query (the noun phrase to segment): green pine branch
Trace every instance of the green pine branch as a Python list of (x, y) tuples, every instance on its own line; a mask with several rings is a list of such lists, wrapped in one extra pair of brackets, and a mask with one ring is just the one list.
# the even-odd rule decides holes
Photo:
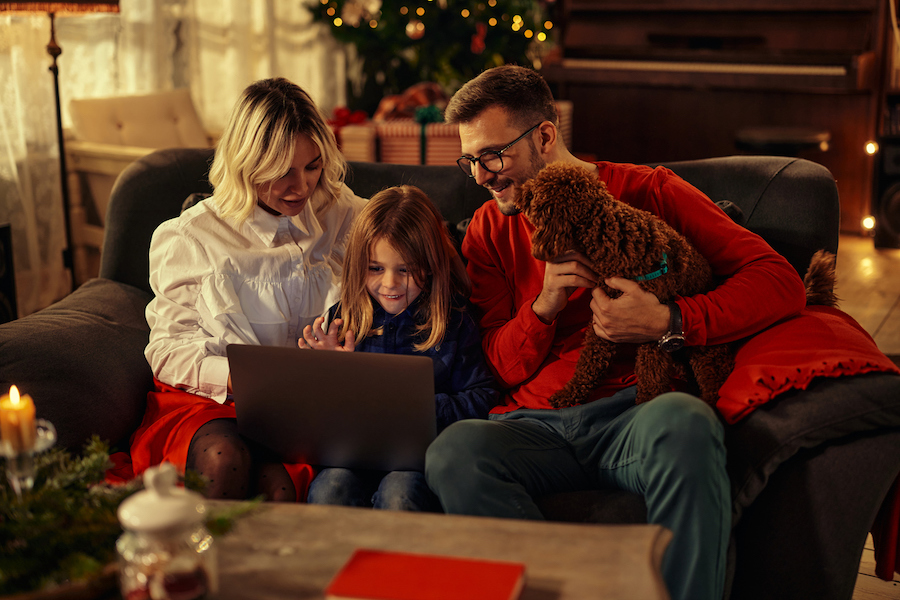
[[(110, 485), (104, 481), (106, 471), (111, 465), (108, 445), (95, 436), (86, 445), (82, 454), (76, 457), (63, 449), (55, 448), (35, 456), (36, 477), (34, 487), (19, 499), (7, 481), (5, 460), (0, 459), (0, 595), (31, 591), (98, 576), (105, 566), (116, 560), (115, 544), (122, 531), (116, 512), (120, 502), (143, 486), (139, 477), (124, 485)], [(258, 500), (237, 504), (221, 513), (210, 515), (207, 525), (215, 536), (227, 532), (237, 518), (255, 508)], [(201, 491), (204, 483), (198, 474), (189, 471), (184, 481), (185, 488)]]

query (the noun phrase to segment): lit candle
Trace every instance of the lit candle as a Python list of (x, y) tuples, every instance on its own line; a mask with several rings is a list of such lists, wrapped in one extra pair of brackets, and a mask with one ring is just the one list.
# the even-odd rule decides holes
[(20, 395), (18, 390), (14, 384), (10, 389), (9, 394), (0, 397), (0, 440), (8, 443), (14, 452), (30, 451), (34, 449), (37, 432), (35, 422), (35, 408), (32, 398), (28, 395)]

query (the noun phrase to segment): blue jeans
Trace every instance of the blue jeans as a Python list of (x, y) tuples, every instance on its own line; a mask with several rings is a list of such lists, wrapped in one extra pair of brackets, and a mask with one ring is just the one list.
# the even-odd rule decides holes
[(712, 409), (696, 397), (681, 393), (667, 393), (641, 405), (634, 405), (635, 389), (630, 387), (607, 399), (557, 410), (521, 409), (484, 420), (463, 420), (448, 426), (429, 447), (426, 456), (426, 479), (448, 513), (459, 514), (544, 519), (533, 498), (555, 492), (610, 487), (641, 493), (647, 502), (648, 522), (666, 526), (674, 534), (663, 561), (663, 576), (673, 599), (720, 600), (724, 589), (726, 551), (731, 525), (730, 486), (726, 471), (723, 426)]
[(429, 488), (422, 473), (414, 471), (394, 471), (390, 472), (346, 469), (347, 468), (325, 468), (317, 474), (309, 487), (307, 503), (364, 507), (380, 509), (431, 512), (440, 512), (441, 508), (438, 499)]

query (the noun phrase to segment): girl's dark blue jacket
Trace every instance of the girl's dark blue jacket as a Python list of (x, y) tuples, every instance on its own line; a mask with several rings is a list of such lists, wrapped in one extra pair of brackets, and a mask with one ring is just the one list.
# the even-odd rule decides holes
[[(437, 428), (438, 433), (457, 420), (472, 418), (485, 418), (498, 401), (499, 395), (495, 380), (486, 365), (483, 356), (479, 331), (472, 315), (472, 309), (465, 300), (455, 299), (444, 338), (440, 344), (423, 352), (418, 352), (413, 347), (418, 340), (416, 332), (418, 299), (399, 315), (390, 315), (373, 299), (373, 331), (383, 326), (382, 335), (372, 334), (356, 343), (355, 351), (429, 356), (433, 359)], [(339, 315), (340, 302), (329, 310), (328, 323)]]

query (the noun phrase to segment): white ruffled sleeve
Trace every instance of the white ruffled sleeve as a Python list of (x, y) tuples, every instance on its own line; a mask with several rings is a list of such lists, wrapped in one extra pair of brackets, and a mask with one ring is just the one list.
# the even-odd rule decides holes
[[(259, 343), (253, 337), (251, 328), (235, 322), (245, 318), (242, 314), (228, 311), (229, 305), (238, 308), (227, 290), (215, 290), (209, 279), (213, 268), (201, 244), (174, 220), (160, 226), (154, 234), (150, 250), (150, 284), (155, 296), (147, 306), (146, 316), (150, 329), (150, 339), (144, 353), (156, 378), (168, 384), (223, 402), (227, 394), (227, 383), (229, 371), (225, 350), (228, 343)], [(216, 297), (219, 308), (213, 308), (200, 297)]]

